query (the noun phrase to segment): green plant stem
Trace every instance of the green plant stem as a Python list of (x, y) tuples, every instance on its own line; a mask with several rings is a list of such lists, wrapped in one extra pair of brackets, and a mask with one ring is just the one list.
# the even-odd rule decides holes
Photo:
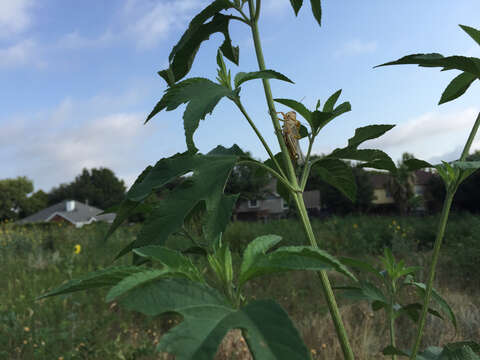
[[(432, 291), (436, 268), (447, 222), (452, 202), (457, 188), (459, 184), (456, 184), (453, 188), (446, 185), (447, 191), (441, 215), (433, 252), (427, 283), (423, 304), (423, 306), (415, 342), (410, 358), (411, 360), (415, 360), (418, 353), (422, 338)], [(480, 125), (480, 113), (479, 113), (473, 126), (463, 150), (460, 161), (464, 161), (467, 157), (476, 134)]]
[(419, 349), (423, 334), (423, 331), (425, 324), (426, 317), (431, 296), (436, 267), (439, 256), (439, 252), (443, 238), (449, 214), (454, 195), (453, 191), (447, 191), (446, 198), (444, 202), (436, 237), (433, 253), (432, 261), (429, 272), (426, 291), (424, 297), (422, 312), (420, 319), (415, 342), (413, 350), (410, 357), (411, 360), (416, 359)]
[[(326, 271), (320, 271), (319, 275), (328, 306), (336, 329), (337, 334), (345, 359), (350, 360), (354, 359), (353, 352), (349, 343), (347, 334), (341, 318), (340, 312), (337, 304)], [(294, 188), (298, 188), (298, 183), (294, 168), (287, 149), (277, 115), (274, 103), (269, 81), (268, 79), (262, 79), (265, 94), (270, 114), (286, 168), (288, 179)], [(248, 0), (250, 14), (252, 34), (254, 42), (258, 65), (260, 70), (265, 70), (266, 68), (262, 50), (258, 28), (258, 23), (259, 13), (256, 12), (253, 0)], [(306, 233), (312, 247), (319, 248), (315, 238), (303, 199), (302, 193), (292, 192), (293, 197), (301, 218)]]
[(270, 173), (291, 191), (295, 193), (297, 192), (301, 192), (302, 191), (298, 188), (294, 188), (286, 179), (286, 178), (268, 166), (258, 161), (252, 160), (241, 160), (236, 164), (240, 165), (245, 164), (252, 165), (260, 167)]
[(235, 100), (234, 101), (234, 102), (242, 113), (252, 128), (259, 139), (273, 162), (282, 176), (285, 177), (285, 175), (281, 167), (277, 161), (270, 148), (254, 123), (248, 114), (246, 110), (243, 105), (239, 99)]
[(300, 182), (300, 187), (302, 191), (304, 191), (308, 178), (311, 168), (309, 164), (310, 156), (311, 156), (311, 152), (315, 138), (313, 134), (309, 139), (309, 145), (305, 159), (305, 163)]
[[(391, 290), (392, 292), (389, 310), (389, 314), (390, 336), (390, 343), (392, 347), (396, 347), (395, 328), (395, 326), (394, 321), (395, 323), (394, 314), (394, 305), (396, 301), (396, 295), (395, 297), (396, 292), (395, 283), (392, 279)], [(392, 353), (392, 360), (396, 360), (396, 355)]]
[(480, 125), (480, 112), (477, 116), (476, 120), (470, 133), (464, 148), (462, 152), (462, 154), (460, 158), (460, 161), (465, 161), (467, 156), (468, 156), (470, 149), (476, 134)]

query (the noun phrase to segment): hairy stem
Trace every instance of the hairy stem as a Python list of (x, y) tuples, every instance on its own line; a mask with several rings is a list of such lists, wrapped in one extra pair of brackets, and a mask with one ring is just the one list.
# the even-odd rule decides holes
[[(414, 346), (410, 359), (414, 360), (418, 353), (422, 338), (432, 291), (436, 268), (439, 256), (441, 246), (451, 206), (454, 196), (459, 184), (458, 183), (451, 187), (446, 184), (447, 192), (442, 211), (439, 225), (433, 251), (432, 260), (430, 267), (427, 284), (420, 321)], [(480, 113), (479, 113), (473, 126), (465, 145), (459, 161), (464, 161), (468, 155), (474, 139), (480, 125)]]
[[(329, 310), (332, 317), (345, 359), (349, 360), (353, 360), (354, 356), (341, 318), (339, 309), (337, 304), (326, 271), (320, 271), (319, 275)], [(294, 188), (298, 188), (298, 183), (294, 168), (287, 148), (282, 133), (279, 120), (278, 120), (269, 81), (268, 79), (262, 79), (266, 98), (270, 114), (278, 141), (280, 146), (288, 177), (289, 182)], [(252, 34), (254, 42), (258, 65), (260, 70), (265, 70), (266, 68), (262, 50), (258, 28), (258, 19), (253, 0), (248, 0), (250, 13)], [(293, 197), (301, 218), (307, 236), (312, 247), (319, 248), (314, 235), (301, 192), (292, 192)]]
[(254, 123), (248, 114), (246, 110), (243, 105), (239, 99), (238, 99), (234, 101), (234, 102), (242, 113), (250, 125), (261, 142), (262, 143), (270, 158), (273, 162), (282, 176), (285, 177), (285, 175), (281, 167), (274, 156), (270, 148)]
[[(395, 323), (394, 314), (394, 307), (396, 300), (396, 290), (395, 283), (392, 279), (391, 289), (392, 293), (391, 296), (389, 309), (389, 313), (388, 318), (389, 316), (390, 334), (390, 344), (392, 347), (396, 347), (395, 331), (395, 327), (394, 321)], [(392, 360), (396, 360), (396, 355), (392, 353)]]

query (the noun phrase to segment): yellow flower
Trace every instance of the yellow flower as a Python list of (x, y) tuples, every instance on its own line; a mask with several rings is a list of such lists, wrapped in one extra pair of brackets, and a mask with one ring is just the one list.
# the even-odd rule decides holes
[(393, 225), (396, 225), (396, 221), (394, 219), (392, 222)]
[(74, 247), (74, 252), (75, 254), (79, 254), (81, 251), (81, 246), (80, 244), (76, 244)]
[(326, 343), (322, 344), (321, 348), (322, 346), (322, 349), (324, 349), (328, 346), (325, 344)]
[(64, 358), (65, 357), (61, 356), (57, 359), (60, 360), (64, 360)]
[(28, 344), (28, 340), (24, 340), (23, 343), (23, 344), (27, 345), (25, 344)]
[(396, 229), (399, 230), (401, 229), (400, 226), (397, 226)]
[(24, 329), (25, 332), (29, 332), (30, 330), (31, 329), (27, 326), (25, 326)]
[(353, 228), (356, 229), (358, 228), (358, 224), (354, 223), (356, 224), (353, 224)]
[(312, 355), (314, 355), (318, 352), (314, 349), (311, 349), (310, 351)]

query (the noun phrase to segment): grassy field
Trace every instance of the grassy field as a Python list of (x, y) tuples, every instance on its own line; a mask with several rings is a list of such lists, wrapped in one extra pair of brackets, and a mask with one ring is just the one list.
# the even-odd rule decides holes
[[(0, 300), (0, 359), (156, 359), (155, 346), (162, 333), (178, 321), (171, 317), (154, 319), (124, 311), (103, 301), (106, 291), (98, 290), (34, 301), (35, 297), (66, 280), (110, 265), (117, 251), (134, 239), (139, 227), (127, 225), (119, 229), (106, 244), (102, 239), (108, 227), (104, 224), (95, 224), (79, 229), (63, 225), (21, 227), (6, 223), (0, 225)], [(458, 214), (451, 217), (447, 231), (436, 288), (447, 298), (457, 315), (459, 326), (457, 334), (449, 323), (430, 318), (425, 338), (426, 343), (439, 344), (453, 340), (480, 340), (480, 276), (477, 271), (480, 260), (480, 217)], [(411, 265), (422, 265), (428, 261), (430, 248), (434, 239), (436, 222), (436, 217), (408, 218), (352, 216), (344, 218), (330, 218), (313, 222), (314, 229), (323, 246), (333, 254), (371, 258), (377, 256), (385, 246), (391, 247), (397, 257), (403, 258)], [(250, 298), (274, 298), (287, 310), (294, 320), (311, 350), (313, 359), (340, 359), (340, 353), (315, 274), (299, 272), (263, 278), (251, 284), (246, 290)], [(358, 359), (381, 359), (380, 350), (387, 342), (384, 323), (381, 315), (372, 312), (367, 303), (355, 303), (340, 299), (342, 313)], [(278, 234), (284, 236), (284, 244), (304, 244), (305, 240), (300, 225), (294, 220), (282, 220), (266, 224), (237, 222), (230, 225), (225, 234), (235, 252), (240, 252), (255, 237), (264, 234)], [(228, 335), (218, 353), (217, 359), (249, 359), (249, 354), (237, 332)], [(398, 332), (399, 346), (406, 346), (413, 338), (414, 328), (407, 320), (400, 320)], [(177, 238), (172, 238), (169, 245), (181, 247), (186, 244)], [(115, 263), (126, 264), (131, 260), (125, 256)], [(332, 275), (333, 283), (342, 283), (343, 279)]]

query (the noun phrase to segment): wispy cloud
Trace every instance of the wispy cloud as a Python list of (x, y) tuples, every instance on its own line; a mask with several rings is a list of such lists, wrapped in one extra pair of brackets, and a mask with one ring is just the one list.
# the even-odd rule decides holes
[(358, 39), (354, 39), (346, 43), (339, 49), (333, 54), (337, 57), (342, 56), (350, 56), (363, 54), (375, 52), (377, 48), (377, 44), (376, 41), (363, 41)]
[(45, 67), (46, 63), (42, 60), (39, 54), (39, 48), (35, 41), (31, 39), (25, 39), (15, 44), (8, 46), (4, 48), (0, 48), (0, 68), (8, 68), (24, 66), (24, 65), (31, 64), (39, 68)]
[(86, 48), (106, 46), (115, 40), (115, 36), (110, 30), (106, 30), (104, 33), (97, 37), (86, 37), (82, 35), (78, 31), (74, 31), (64, 35), (58, 40), (58, 45), (63, 48), (76, 50)]
[(4, 37), (7, 38), (13, 35), (18, 34), (26, 30), (31, 24), (32, 20), (30, 11), (31, 11), (33, 4), (33, 0), (8, 0), (4, 1), (0, 1), (0, 37)]
[(204, 1), (196, 0), (180, 0), (172, 1), (150, 2), (135, 0), (128, 0), (124, 6), (123, 13), (128, 23), (127, 30), (130, 36), (134, 38), (137, 43), (139, 48), (146, 49), (151, 48), (157, 45), (159, 41), (164, 39), (172, 30), (184, 28), (194, 14), (195, 11), (208, 4)]
[[(144, 160), (138, 161), (139, 152), (153, 135), (156, 125), (143, 126), (143, 121), (145, 116), (143, 112), (133, 112), (111, 111), (115, 104), (121, 102), (126, 103), (138, 101), (129, 92), (118, 96), (99, 95), (83, 101), (66, 98), (55, 107), (47, 111), (24, 115), (8, 119), (0, 132), (0, 143), (2, 143), (2, 157), (15, 159), (13, 171), (8, 171), (10, 177), (25, 175), (34, 180), (35, 187), (48, 191), (52, 187), (71, 180), (81, 172), (82, 168), (107, 167), (111, 169), (129, 185), (144, 166)], [(22, 139), (20, 144), (18, 139)]]
[[(478, 113), (479, 109), (473, 108), (468, 108), (463, 110), (449, 113), (431, 112), (418, 116), (398, 125), (383, 136), (379, 138), (366, 143), (365, 147), (379, 148), (384, 150), (388, 153), (395, 159), (400, 159), (402, 152), (409, 152), (422, 159), (435, 161), (444, 160), (452, 160), (458, 156)], [(480, 142), (476, 141), (473, 148), (478, 148)]]

